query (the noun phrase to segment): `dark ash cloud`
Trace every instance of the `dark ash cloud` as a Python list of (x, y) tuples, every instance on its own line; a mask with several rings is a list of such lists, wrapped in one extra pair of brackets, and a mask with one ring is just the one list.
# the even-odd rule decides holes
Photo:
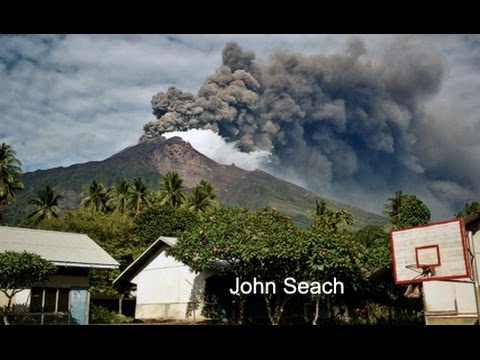
[(193, 129), (211, 129), (229, 142), (234, 142), (244, 152), (261, 150), (271, 152), (271, 162), (267, 170), (343, 200), (359, 199), (358, 192), (384, 199), (398, 189), (419, 194), (432, 204), (446, 204), (448, 211), (455, 211), (467, 200), (478, 194), (480, 189), (477, 180), (480, 172), (477, 158), (468, 152), (468, 142), (474, 144), (475, 138), (468, 135), (468, 126), (426, 105), (439, 91), (446, 71), (443, 57), (431, 48), (421, 47), (407, 36), (394, 40), (386, 49), (380, 60), (375, 62), (369, 58), (367, 49), (360, 39), (354, 38), (349, 41), (343, 51), (327, 55), (318, 54), (308, 55), (286, 51), (276, 51), (265, 61), (257, 61), (253, 52), (243, 50), (235, 43), (227, 43), (222, 55), (223, 64), (207, 78), (195, 95), (172, 87), (155, 95), (152, 100), (152, 106), (156, 119), (145, 125), (141, 141), (169, 132)]
[[(437, 218), (449, 217), (468, 201), (479, 199), (479, 140), (480, 45), (479, 35), (361, 35), (362, 41), (353, 40), (347, 45), (350, 35), (251, 34), (183, 35), (42, 35), (0, 36), (0, 141), (13, 145), (26, 171), (103, 159), (138, 141), (142, 127), (151, 117), (150, 102), (152, 95), (161, 90), (170, 95), (155, 99), (157, 119), (147, 127), (146, 137), (177, 129), (212, 129), (229, 142), (227, 152), (220, 142), (212, 147), (213, 132), (189, 131), (187, 135), (203, 141), (197, 149), (218, 161), (244, 163), (250, 169), (265, 162), (267, 152), (271, 154), (267, 171), (330, 196), (378, 213), (389, 196), (398, 189), (419, 194), (432, 209)], [(167, 91), (171, 85), (183, 92)], [(234, 144), (244, 152), (236, 155)]]

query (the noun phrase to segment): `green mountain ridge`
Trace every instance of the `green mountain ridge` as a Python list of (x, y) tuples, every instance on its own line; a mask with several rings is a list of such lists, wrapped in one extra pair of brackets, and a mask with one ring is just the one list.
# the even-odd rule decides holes
[(62, 209), (74, 209), (80, 205), (80, 192), (96, 178), (109, 186), (122, 179), (132, 180), (137, 177), (142, 177), (151, 188), (158, 188), (160, 180), (168, 171), (176, 171), (183, 178), (185, 187), (191, 188), (204, 179), (210, 181), (216, 188), (220, 202), (227, 205), (235, 205), (255, 209), (269, 206), (291, 216), (296, 223), (305, 227), (312, 221), (307, 212), (315, 209), (315, 199), (324, 198), (331, 206), (350, 211), (356, 220), (355, 228), (370, 224), (385, 224), (386, 218), (343, 203), (329, 199), (291, 183), (279, 179), (261, 170), (247, 171), (236, 166), (219, 164), (197, 151), (187, 142), (178, 137), (167, 139), (160, 137), (127, 148), (102, 161), (93, 161), (85, 163), (25, 173), (21, 179), (25, 186), (25, 190), (19, 193), (17, 201), (7, 206), (2, 223), (12, 225), (17, 225), (26, 219), (29, 213), (33, 210), (28, 204), (38, 190), (48, 185), (53, 187), (65, 197), (60, 204)]

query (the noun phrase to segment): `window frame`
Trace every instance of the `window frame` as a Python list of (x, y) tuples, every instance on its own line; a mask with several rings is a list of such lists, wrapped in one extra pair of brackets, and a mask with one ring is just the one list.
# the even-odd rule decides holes
[[(55, 313), (70, 312), (71, 302), (71, 288), (65, 288), (35, 287), (31, 287), (29, 312)], [(45, 311), (46, 297), (47, 290), (55, 290), (55, 306), (54, 311)], [(59, 311), (59, 306), (60, 294), (61, 290), (68, 290), (67, 309)], [(41, 295), (41, 304), (40, 311), (32, 311), (32, 301), (33, 295), (35, 291), (39, 291), (35, 293)]]

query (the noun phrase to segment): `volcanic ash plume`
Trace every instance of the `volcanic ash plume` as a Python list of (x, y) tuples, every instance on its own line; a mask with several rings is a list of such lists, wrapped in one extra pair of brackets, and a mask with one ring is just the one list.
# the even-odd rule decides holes
[[(439, 91), (444, 71), (442, 59), (432, 51), (412, 43), (409, 38), (403, 38), (390, 45), (379, 62), (369, 61), (364, 44), (354, 37), (341, 53), (330, 55), (305, 55), (283, 51), (274, 52), (265, 63), (256, 63), (254, 52), (244, 52), (236, 43), (227, 43), (222, 55), (223, 63), (203, 84), (196, 95), (172, 87), (153, 96), (152, 104), (155, 120), (145, 125), (142, 140), (153, 138), (166, 132), (193, 129), (211, 129), (229, 142), (235, 142), (244, 153), (260, 149), (272, 153), (271, 171), (299, 179), (316, 190), (328, 190), (330, 184), (357, 184), (360, 189), (374, 183), (380, 186), (387, 193), (402, 185), (406, 191), (412, 180), (428, 179), (430, 162), (422, 160), (436, 156), (427, 147), (418, 146), (427, 129), (437, 126), (436, 121), (425, 115), (424, 103)], [(433, 177), (432, 181), (459, 181), (462, 186), (471, 186), (462, 174), (458, 179)]]

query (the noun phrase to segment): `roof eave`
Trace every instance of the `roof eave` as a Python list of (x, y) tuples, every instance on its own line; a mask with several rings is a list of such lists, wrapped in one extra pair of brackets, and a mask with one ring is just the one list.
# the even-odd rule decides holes
[(480, 212), (476, 212), (469, 215), (464, 218), (465, 227), (469, 227), (480, 221)]
[(156, 240), (136, 259), (111, 283), (114, 285), (118, 285), (122, 283), (129, 282), (139, 273), (144, 266), (144, 262), (145, 262), (165, 245), (169, 247), (173, 245), (168, 241), (165, 240), (163, 236), (161, 236)]
[(113, 264), (83, 263), (70, 262), (56, 261), (52, 260), (51, 262), (56, 266), (75, 267), (85, 267), (89, 268), (108, 269), (117, 269), (119, 268), (119, 264)]

